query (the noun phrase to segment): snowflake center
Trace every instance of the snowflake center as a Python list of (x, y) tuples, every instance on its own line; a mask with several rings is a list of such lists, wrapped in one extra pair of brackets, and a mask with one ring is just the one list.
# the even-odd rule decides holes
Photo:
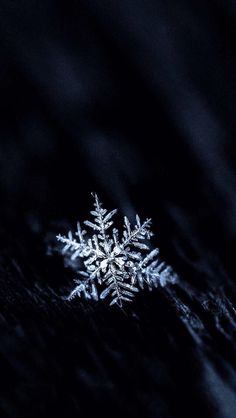
[(101, 269), (105, 271), (107, 269), (111, 268), (116, 264), (119, 268), (123, 268), (123, 267), (125, 263), (125, 258), (122, 254), (121, 256), (121, 250), (119, 247), (115, 247), (112, 252), (108, 252), (100, 264)]

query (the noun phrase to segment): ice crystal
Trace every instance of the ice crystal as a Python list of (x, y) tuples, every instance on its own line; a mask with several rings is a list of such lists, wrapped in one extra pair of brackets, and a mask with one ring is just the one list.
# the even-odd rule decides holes
[(151, 219), (147, 219), (142, 223), (138, 215), (136, 215), (136, 224), (132, 227), (128, 218), (124, 216), (124, 228), (121, 238), (117, 229), (112, 227), (113, 223), (113, 218), (117, 211), (116, 209), (109, 212), (103, 207), (96, 194), (94, 194), (94, 209), (90, 212), (93, 218), (93, 221), (88, 220), (83, 223), (94, 232), (89, 235), (81, 226), (78, 222), (77, 229), (74, 236), (70, 230), (67, 237), (59, 234), (57, 238), (64, 246), (62, 252), (65, 255), (69, 256), (73, 263), (73, 269), (77, 271), (78, 277), (75, 281), (77, 285), (67, 298), (70, 300), (77, 296), (83, 296), (87, 299), (102, 300), (106, 298), (110, 299), (110, 305), (118, 304), (121, 308), (124, 302), (130, 302), (133, 298), (135, 294), (146, 287), (150, 290), (159, 285), (164, 287), (168, 281), (172, 283), (176, 280), (176, 276), (171, 268), (159, 260), (159, 249), (149, 249), (148, 242), (153, 234), (150, 229), (151, 225)]

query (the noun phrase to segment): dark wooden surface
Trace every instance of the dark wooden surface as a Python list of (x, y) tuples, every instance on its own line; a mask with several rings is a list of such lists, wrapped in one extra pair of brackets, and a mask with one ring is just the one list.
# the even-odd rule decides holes
[(166, 417), (185, 416), (198, 416), (203, 413), (210, 417), (234, 417), (235, 409), (235, 286), (223, 270), (219, 259), (204, 256), (196, 262), (189, 262), (184, 274), (175, 285), (149, 292), (140, 293), (135, 302), (123, 311), (117, 308), (110, 308), (103, 304), (75, 300), (69, 303), (62, 299), (72, 285), (70, 272), (63, 268), (62, 260), (56, 255), (46, 255), (48, 243), (41, 232), (28, 228), (23, 237), (14, 238), (11, 234), (2, 235), (1, 264), (1, 346), (1, 416), (26, 417), (56, 414), (60, 416), (91, 416), (98, 410), (103, 412), (104, 416), (118, 416), (122, 415)]

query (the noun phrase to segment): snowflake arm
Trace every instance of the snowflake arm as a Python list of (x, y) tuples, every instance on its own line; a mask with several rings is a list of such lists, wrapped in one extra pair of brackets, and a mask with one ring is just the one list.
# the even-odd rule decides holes
[(71, 259), (75, 259), (77, 257), (83, 252), (86, 247), (86, 242), (84, 238), (84, 236), (86, 233), (86, 231), (82, 230), (79, 221), (77, 224), (77, 230), (75, 234), (78, 238), (79, 239), (73, 238), (73, 235), (71, 231), (68, 232), (68, 236), (63, 236), (60, 234), (56, 236), (57, 240), (63, 243), (64, 247), (62, 251), (62, 254), (64, 254), (68, 251), (72, 252), (72, 254)]
[(117, 213), (116, 209), (108, 213), (107, 214), (107, 210), (102, 208), (102, 205), (98, 198), (97, 194), (94, 194), (95, 201), (94, 205), (95, 209), (90, 212), (93, 217), (95, 222), (94, 223), (90, 221), (85, 221), (84, 224), (88, 226), (94, 230), (94, 231), (98, 231), (99, 233), (98, 237), (105, 242), (107, 238), (106, 230), (113, 224), (112, 217)]
[(142, 225), (138, 215), (136, 215), (136, 223), (135, 228), (131, 231), (131, 226), (129, 221), (127, 217), (125, 215), (124, 220), (124, 230), (122, 242), (122, 247), (125, 248), (130, 245), (132, 245), (142, 250), (148, 250), (149, 248), (147, 245), (142, 242), (140, 242), (140, 240), (151, 239), (149, 238), (153, 235), (150, 231), (151, 221), (151, 219), (147, 219)]

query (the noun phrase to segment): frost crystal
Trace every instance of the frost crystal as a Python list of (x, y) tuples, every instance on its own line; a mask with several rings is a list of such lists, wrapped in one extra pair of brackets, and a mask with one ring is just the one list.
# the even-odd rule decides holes
[(113, 218), (117, 211), (116, 209), (109, 212), (103, 208), (96, 194), (94, 194), (94, 209), (90, 212), (93, 217), (93, 221), (85, 221), (84, 224), (93, 230), (92, 236), (82, 229), (80, 223), (77, 224), (77, 230), (74, 237), (70, 230), (67, 236), (58, 235), (57, 239), (64, 244), (62, 252), (65, 256), (69, 254), (70, 258), (73, 262), (73, 269), (77, 271), (79, 279), (75, 280), (77, 285), (68, 297), (69, 300), (77, 296), (83, 296), (87, 299), (102, 300), (109, 297), (110, 301), (110, 305), (118, 304), (121, 308), (124, 302), (130, 302), (136, 293), (141, 289), (146, 287), (150, 290), (159, 285), (164, 287), (167, 282), (175, 283), (176, 275), (173, 270), (158, 258), (159, 250), (155, 249), (151, 250), (147, 244), (153, 234), (150, 230), (151, 223), (151, 219), (147, 219), (142, 223), (138, 215), (136, 215), (136, 224), (132, 228), (127, 216), (124, 217), (124, 228), (122, 237), (119, 237), (119, 232), (116, 228), (110, 229), (113, 224)]

